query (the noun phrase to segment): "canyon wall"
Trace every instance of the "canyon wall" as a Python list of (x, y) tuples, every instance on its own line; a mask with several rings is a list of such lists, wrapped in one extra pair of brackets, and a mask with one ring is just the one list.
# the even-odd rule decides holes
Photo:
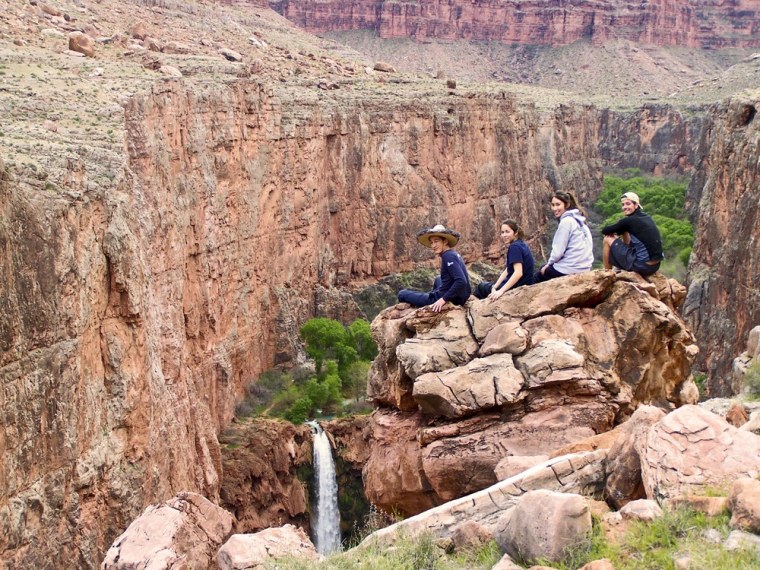
[(496, 0), (454, 1), (428, 0), (416, 1), (386, 0), (270, 0), (270, 5), (294, 23), (311, 32), (343, 31), (355, 29), (374, 29), (380, 38), (408, 37), (421, 42), (429, 39), (446, 40), (497, 41), (505, 43), (540, 45), (565, 45), (580, 40), (589, 40), (595, 44), (624, 39), (638, 43), (697, 48), (760, 47), (760, 6), (752, 0), (714, 0), (697, 4), (683, 0), (655, 0), (651, 2), (633, 3), (616, 0), (593, 2), (578, 0), (529, 1), (525, 2)]
[(30, 183), (17, 168), (0, 165), (0, 265), (5, 285), (0, 291), (0, 414), (3, 419), (0, 431), (0, 559), (11, 566), (54, 567), (62, 558), (81, 568), (95, 567), (115, 536), (147, 505), (165, 500), (182, 491), (196, 491), (218, 501), (222, 466), (217, 433), (228, 424), (243, 388), (276, 362), (298, 359), (297, 326), (318, 311), (316, 290), (334, 291), (355, 281), (434, 262), (414, 238), (417, 228), (437, 222), (448, 222), (467, 236), (460, 248), (469, 259), (477, 259), (498, 240), (496, 220), (516, 216), (538, 237), (547, 219), (546, 203), (554, 181), (583, 188), (589, 196), (599, 191), (601, 171), (596, 154), (596, 118), (588, 109), (564, 107), (547, 116), (504, 95), (431, 99), (393, 99), (378, 89), (376, 98), (342, 101), (302, 90), (296, 96), (251, 82), (200, 86), (168, 81), (126, 103), (126, 145), (124, 170), (111, 186), (79, 184), (96, 165), (74, 164), (57, 190)]
[(703, 347), (696, 365), (706, 371), (710, 379), (708, 387), (711, 396), (727, 396), (737, 393), (742, 386), (732, 385), (732, 359), (742, 352), (751, 329), (760, 323), (760, 126), (760, 92), (742, 98), (738, 97), (714, 109), (714, 125), (705, 132), (702, 145), (707, 149), (689, 189), (689, 194), (697, 212), (696, 237), (689, 269), (689, 291), (683, 314)]

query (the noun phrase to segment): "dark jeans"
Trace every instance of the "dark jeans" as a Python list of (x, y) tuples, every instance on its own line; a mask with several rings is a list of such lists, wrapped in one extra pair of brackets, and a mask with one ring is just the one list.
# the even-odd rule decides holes
[(565, 276), (566, 274), (560, 272), (554, 269), (553, 265), (548, 265), (545, 270), (543, 275), (540, 270), (535, 273), (534, 278), (534, 283), (538, 283), (547, 281), (556, 278)]
[(398, 298), (399, 302), (404, 302), (408, 303), (414, 307), (421, 307), (429, 305), (441, 298), (440, 289), (442, 284), (440, 276), (436, 276), (434, 283), (434, 287), (432, 291), (428, 292), (421, 292), (407, 289), (403, 289), (398, 292)]

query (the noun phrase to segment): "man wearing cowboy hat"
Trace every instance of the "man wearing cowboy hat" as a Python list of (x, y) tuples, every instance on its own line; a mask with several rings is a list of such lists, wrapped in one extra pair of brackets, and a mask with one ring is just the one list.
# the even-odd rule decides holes
[(463, 260), (459, 253), (452, 249), (459, 242), (460, 234), (439, 224), (431, 228), (420, 231), (417, 235), (418, 242), (432, 250), (441, 257), (441, 269), (440, 276), (436, 277), (433, 290), (428, 293), (405, 289), (398, 292), (398, 301), (408, 303), (415, 307), (421, 307), (429, 305), (434, 312), (440, 312), (446, 301), (458, 305), (464, 305), (470, 296), (471, 290), (468, 274)]
[(650, 275), (658, 271), (663, 256), (661, 235), (653, 219), (641, 210), (639, 196), (633, 192), (626, 192), (621, 197), (621, 206), (625, 216), (615, 223), (603, 227), (601, 232), (605, 235), (603, 245), (603, 262), (605, 269), (610, 269), (614, 266), (627, 271), (633, 271), (644, 276)]

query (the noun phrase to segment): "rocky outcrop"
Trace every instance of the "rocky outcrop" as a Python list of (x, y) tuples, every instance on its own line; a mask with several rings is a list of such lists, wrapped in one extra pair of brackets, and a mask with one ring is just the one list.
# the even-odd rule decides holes
[(739, 391), (732, 381), (732, 360), (741, 353), (750, 330), (760, 323), (760, 247), (760, 210), (757, 205), (760, 185), (760, 166), (757, 161), (760, 124), (757, 115), (760, 108), (760, 94), (756, 93), (745, 98), (738, 98), (715, 110), (713, 127), (705, 133), (707, 153), (702, 159), (688, 192), (699, 205), (694, 247), (689, 268), (689, 293), (682, 312), (700, 345), (709, 349), (702, 352), (696, 362), (697, 366), (705, 370), (709, 378), (708, 387), (710, 396), (729, 396)]
[(285, 421), (257, 419), (233, 424), (220, 438), (222, 445), (222, 465), (224, 476), (220, 492), (220, 505), (235, 515), (234, 533), (251, 533), (273, 526), (293, 524), (309, 529), (309, 501), (306, 482), (298, 478), (299, 471), (310, 470), (312, 459), (311, 430), (306, 426), (297, 426)]
[(101, 566), (102, 570), (131, 570), (135, 568), (171, 568), (180, 567), (199, 570), (210, 568), (214, 563), (217, 551), (231, 533), (234, 516), (199, 495), (192, 493), (182, 493), (175, 498), (160, 505), (150, 506), (143, 514), (130, 524), (126, 531), (117, 539), (108, 551)]
[(682, 296), (682, 288), (648, 282), (634, 274), (594, 271), (511, 291), (495, 302), (472, 300), (464, 307), (449, 306), (441, 314), (400, 304), (383, 311), (371, 325), (380, 350), (369, 376), (368, 397), (397, 410), (379, 409), (372, 416), (375, 443), (365, 469), (365, 488), (369, 499), (381, 508), (410, 514), (495, 484), (499, 461), (508, 456), (537, 456), (609, 430), (642, 403), (656, 403), (664, 407), (696, 402), (697, 394), (689, 369), (697, 350), (692, 335), (671, 308)]
[(611, 39), (627, 39), (638, 43), (699, 48), (744, 47), (760, 47), (759, 33), (760, 8), (749, 0), (736, 0), (698, 5), (680, 0), (660, 0), (638, 4), (625, 3), (620, 0), (606, 0), (594, 3), (578, 0), (561, 0), (549, 3), (534, 0), (525, 2), (486, 0), (476, 2), (431, 0), (415, 1), (391, 0), (365, 0), (347, 2), (343, 0), (269, 0), (271, 5), (296, 24), (312, 32), (340, 31), (355, 29), (373, 29), (382, 38), (406, 37), (421, 41), (428, 39), (453, 40), (498, 41), (511, 44), (564, 45), (580, 40), (589, 40), (597, 45)]

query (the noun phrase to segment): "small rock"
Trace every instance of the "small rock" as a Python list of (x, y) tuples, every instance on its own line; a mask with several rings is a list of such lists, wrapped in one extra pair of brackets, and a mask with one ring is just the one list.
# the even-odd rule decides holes
[(448, 79), (446, 82), (446, 87), (449, 89), (456, 89), (457, 85), (456, 81), (452, 79)]
[(68, 49), (63, 51), (64, 54), (73, 57), (77, 57), (82, 58), (86, 56), (82, 53)]
[(43, 124), (43, 127), (48, 130), (52, 132), (57, 132), (58, 130), (58, 125), (54, 122), (50, 120), (45, 120)]
[(163, 49), (163, 53), (176, 54), (186, 54), (191, 53), (191, 47), (186, 44), (176, 41), (171, 41), (166, 43)]
[(81, 32), (73, 32), (69, 34), (69, 42), (68, 46), (69, 50), (81, 53), (88, 57), (95, 57), (95, 42), (91, 37)]
[(737, 428), (745, 424), (749, 419), (749, 415), (745, 406), (737, 402), (734, 402), (728, 411), (725, 418), (727, 422)]
[(760, 553), (760, 536), (755, 535), (750, 533), (738, 530), (734, 530), (729, 535), (723, 544), (723, 546), (726, 550), (733, 551), (739, 549), (752, 549), (759, 553)]
[(240, 62), (243, 60), (243, 56), (239, 53), (235, 51), (228, 48), (220, 48), (219, 53), (229, 61), (236, 62)]
[(129, 31), (130, 36), (136, 39), (140, 40), (144, 40), (148, 35), (147, 29), (145, 23), (142, 21), (138, 21), (132, 25)]
[(183, 76), (180, 70), (173, 66), (168, 65), (164, 65), (159, 68), (159, 72), (164, 75), (171, 78), (180, 78)]
[(722, 540), (722, 535), (717, 529), (711, 528), (703, 531), (702, 536), (705, 540), (713, 544), (720, 544)]
[(104, 68), (100, 67), (96, 67), (89, 75), (91, 77), (98, 77), (102, 76), (104, 72)]
[(43, 12), (49, 15), (54, 16), (62, 16), (62, 12), (56, 8), (47, 4), (42, 4), (41, 8)]
[(691, 558), (688, 556), (682, 556), (674, 559), (674, 566), (676, 570), (689, 570), (691, 567)]
[(385, 62), (379, 61), (374, 64), (373, 70), (378, 71), (389, 73), (395, 73), (396, 69), (391, 65)]
[(663, 516), (662, 509), (654, 500), (640, 499), (629, 502), (619, 510), (620, 514), (625, 518), (646, 521), (651, 521)]
[(57, 29), (51, 28), (46, 28), (41, 31), (42, 34), (46, 36), (55, 37), (65, 37), (65, 34), (61, 31)]
[(143, 46), (150, 51), (157, 52), (162, 52), (162, 46), (159, 41), (150, 37), (148, 37), (143, 40)]

